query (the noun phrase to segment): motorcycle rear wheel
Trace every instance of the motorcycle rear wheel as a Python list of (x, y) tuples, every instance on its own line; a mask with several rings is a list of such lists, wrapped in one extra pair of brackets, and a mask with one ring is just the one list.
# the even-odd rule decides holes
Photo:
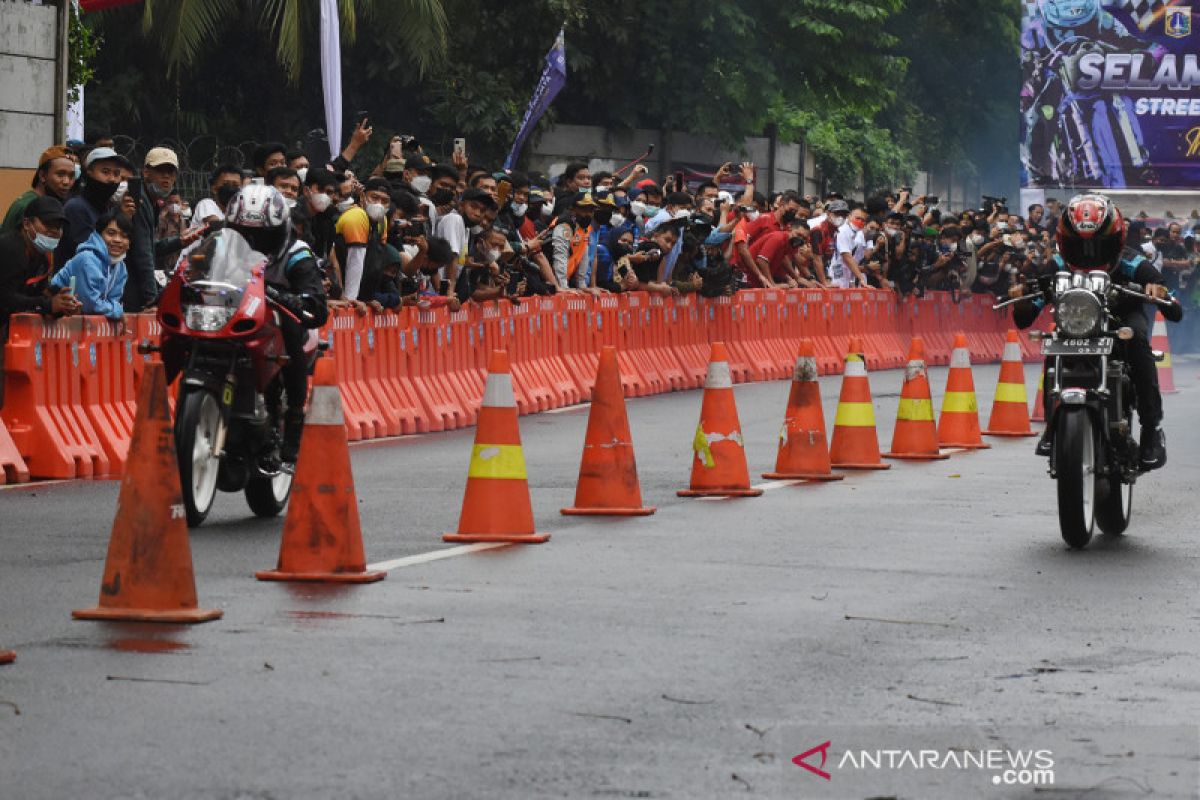
[(1096, 518), (1097, 524), (1104, 533), (1111, 535), (1123, 534), (1131, 521), (1133, 484), (1119, 482), (1115, 478), (1098, 481), (1097, 491)]
[(1091, 539), (1096, 519), (1096, 482), (1095, 435), (1090, 417), (1084, 409), (1060, 413), (1054, 438), (1058, 509), (1061, 535), (1068, 546), (1074, 549), (1084, 549)]
[(178, 405), (175, 433), (182, 491), (188, 527), (197, 527), (203, 523), (211, 510), (216, 496), (220, 461), (213, 453), (223, 424), (220, 407), (215, 396), (206, 390), (196, 390), (185, 393)]
[(255, 478), (250, 480), (245, 487), (245, 496), (249, 506), (256, 516), (267, 518), (277, 516), (286, 508), (292, 487), (292, 475), (287, 472), (282, 472), (277, 476), (270, 478)]

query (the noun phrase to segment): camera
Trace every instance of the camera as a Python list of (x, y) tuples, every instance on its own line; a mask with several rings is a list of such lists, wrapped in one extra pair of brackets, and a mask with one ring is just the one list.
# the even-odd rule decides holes
[(419, 291), (419, 286), (415, 278), (407, 276), (402, 276), (398, 282), (399, 293), (403, 296), (415, 294)]

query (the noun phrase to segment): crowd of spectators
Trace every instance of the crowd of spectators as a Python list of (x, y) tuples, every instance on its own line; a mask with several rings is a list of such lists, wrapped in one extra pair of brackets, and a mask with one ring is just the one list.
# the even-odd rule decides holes
[[(764, 194), (753, 163), (725, 164), (705, 181), (685, 185), (680, 172), (656, 181), (641, 164), (617, 173), (592, 172), (584, 161), (568, 163), (560, 175), (505, 173), (473, 164), (460, 143), (448, 159), (434, 160), (412, 137), (392, 136), (379, 163), (363, 165), (358, 158), (374, 132), (365, 119), (355, 129), (344, 151), (326, 164), (312, 164), (305, 153), (276, 142), (257, 147), (249, 170), (230, 163), (213, 169), (205, 197), (183, 197), (175, 187), (180, 161), (168, 147), (154, 147), (137, 168), (113, 149), (111, 136), (92, 134), (85, 143), (51, 147), (41, 155), (31, 189), (11, 203), (0, 232), (0, 332), (13, 312), (104, 314), (112, 319), (150, 307), (183, 252), (205, 233), (220, 227), (230, 201), (248, 181), (274, 186), (285, 198), (296, 235), (310, 246), (322, 266), (330, 306), (380, 311), (407, 306), (460, 308), (464, 303), (562, 293), (648, 292), (664, 295), (728, 296), (742, 288), (820, 288), (870, 286), (893, 290), (902, 298), (936, 290), (1005, 294), (1011, 284), (1052, 268), (1053, 234), (1062, 205), (1053, 200), (1028, 208), (1023, 216), (1009, 209), (1004, 198), (984, 198), (979, 208), (955, 212), (907, 187), (861, 202), (833, 193), (820, 197), (789, 191)], [(1164, 270), (1172, 289), (1190, 292), (1197, 250), (1195, 232), (1176, 223), (1157, 230), (1135, 219), (1130, 241)]]

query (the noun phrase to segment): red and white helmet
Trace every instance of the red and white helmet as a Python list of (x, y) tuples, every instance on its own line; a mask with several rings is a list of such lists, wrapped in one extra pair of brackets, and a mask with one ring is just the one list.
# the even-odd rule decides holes
[(1059, 253), (1072, 269), (1110, 269), (1116, 265), (1124, 248), (1126, 239), (1126, 224), (1120, 211), (1113, 201), (1102, 194), (1081, 194), (1071, 199), (1061, 216), (1056, 236)]
[(241, 189), (230, 202), (226, 211), (226, 224), (244, 236), (252, 248), (274, 260), (284, 255), (290, 243), (291, 233), (290, 211), (284, 197), (276, 188), (259, 184), (249, 184)]

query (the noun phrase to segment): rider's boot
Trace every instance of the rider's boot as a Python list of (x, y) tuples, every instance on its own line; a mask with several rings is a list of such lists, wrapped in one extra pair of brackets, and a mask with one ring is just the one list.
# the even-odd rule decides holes
[(264, 452), (259, 461), (258, 467), (263, 474), (272, 477), (279, 475), (284, 467), (280, 454), (279, 422), (283, 415), (282, 404), (276, 399), (268, 397), (268, 434), (269, 440)]
[(1166, 465), (1167, 457), (1165, 443), (1165, 434), (1161, 427), (1142, 426), (1140, 438), (1140, 465), (1143, 472), (1161, 468)]
[(280, 449), (280, 457), (284, 464), (285, 471), (293, 471), (299, 453), (305, 415), (303, 408), (297, 409), (288, 408), (284, 418), (284, 430), (283, 439)]

